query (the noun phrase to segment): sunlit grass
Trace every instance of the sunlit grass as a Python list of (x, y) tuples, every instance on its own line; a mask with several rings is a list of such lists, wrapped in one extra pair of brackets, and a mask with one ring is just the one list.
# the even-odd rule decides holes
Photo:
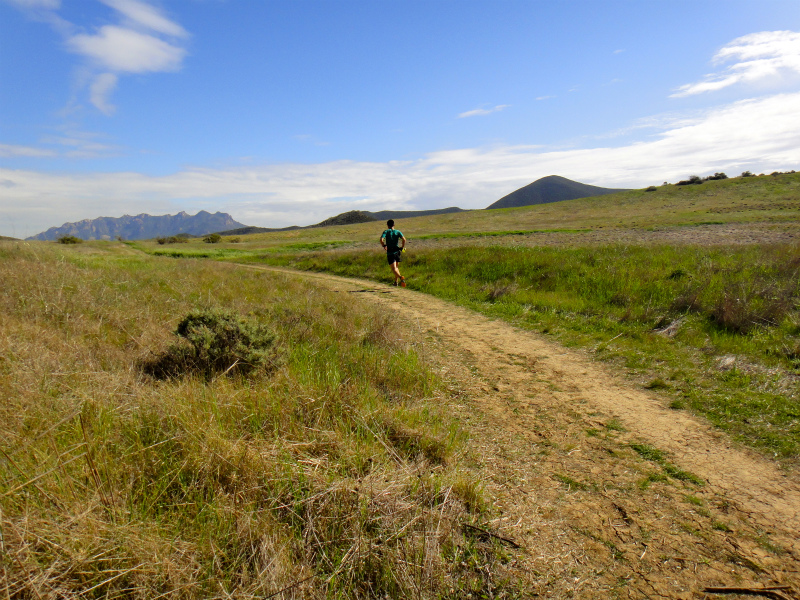
[[(402, 265), (410, 287), (553, 336), (566, 345), (589, 348), (600, 358), (648, 379), (645, 387), (671, 394), (681, 401), (675, 407), (688, 406), (746, 442), (792, 460), (800, 451), (800, 414), (796, 409), (800, 366), (800, 249), (797, 245), (712, 247), (607, 245), (592, 247), (471, 247), (415, 250)], [(264, 260), (301, 269), (324, 270), (343, 275), (388, 281), (387, 269), (376, 252), (339, 251), (285, 255)]]
[[(4, 243), (0, 245), (0, 395), (0, 513), (3, 589), (11, 598), (36, 597), (268, 597), (287, 587), (306, 597), (439, 597), (453, 586), (479, 595), (485, 586), (514, 588), (491, 545), (480, 546), (480, 571), (454, 564), (455, 549), (465, 544), (460, 523), (483, 522), (487, 504), (477, 478), (462, 465), (466, 434), (440, 409), (446, 389), (392, 319), (352, 297), (323, 291), (282, 276), (255, 272), (215, 262), (148, 257), (114, 244), (93, 243), (65, 249), (46, 244)], [(161, 381), (147, 376), (137, 365), (175, 344), (178, 321), (198, 308), (221, 310), (268, 326), (281, 359), (275, 368), (255, 370), (246, 375), (221, 367), (213, 374), (174, 373)]]

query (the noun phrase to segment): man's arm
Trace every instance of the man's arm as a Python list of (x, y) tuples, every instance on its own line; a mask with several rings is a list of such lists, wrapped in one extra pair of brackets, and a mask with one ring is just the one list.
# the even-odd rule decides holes
[(406, 244), (406, 239), (401, 233), (401, 249), (404, 249)]
[(379, 240), (380, 243), (383, 248), (386, 249), (385, 236), (385, 231), (381, 236)]

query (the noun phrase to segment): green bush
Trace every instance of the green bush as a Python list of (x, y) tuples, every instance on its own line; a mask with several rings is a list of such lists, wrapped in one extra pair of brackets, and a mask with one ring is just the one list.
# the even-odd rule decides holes
[(206, 243), (219, 243), (222, 239), (220, 235), (216, 233), (207, 236), (202, 239)]
[(84, 242), (82, 239), (75, 236), (69, 235), (65, 235), (58, 238), (57, 241), (62, 244), (76, 244)]
[(275, 333), (263, 323), (223, 310), (198, 310), (192, 312), (182, 319), (174, 333), (185, 341), (171, 346), (163, 353), (150, 360), (143, 362), (141, 366), (144, 372), (158, 379), (172, 378), (195, 372), (209, 378), (221, 373), (228, 374), (247, 374), (254, 371), (271, 371), (278, 365)]
[(161, 245), (167, 244), (184, 243), (188, 243), (188, 238), (184, 234), (180, 234), (176, 236), (164, 237), (160, 237), (156, 238), (157, 243)]

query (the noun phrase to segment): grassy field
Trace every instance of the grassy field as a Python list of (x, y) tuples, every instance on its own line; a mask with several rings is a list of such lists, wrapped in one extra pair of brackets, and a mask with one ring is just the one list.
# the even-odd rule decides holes
[[(554, 337), (566, 345), (583, 348), (636, 376), (647, 386), (672, 396), (672, 407), (693, 409), (741, 440), (792, 462), (800, 453), (800, 412), (797, 407), (800, 369), (800, 284), (800, 246), (741, 246), (723, 247), (607, 245), (585, 248), (474, 247), (413, 252), (403, 266), (410, 287)], [(386, 268), (379, 256), (354, 251), (271, 257), (268, 262), (344, 275), (386, 280)]]
[[(476, 238), (483, 244), (487, 238), (497, 241), (509, 236), (515, 243), (524, 243), (525, 234), (561, 233), (578, 243), (594, 243), (588, 232), (600, 232), (678, 230), (712, 224), (756, 224), (765, 228), (792, 227), (800, 218), (800, 173), (770, 176), (727, 179), (686, 186), (660, 186), (655, 191), (633, 190), (617, 194), (518, 208), (473, 211), (397, 220), (397, 227), (416, 241), (461, 240)], [(384, 223), (363, 223), (359, 224), (226, 237), (217, 245), (204, 244), (197, 240), (189, 244), (162, 246), (152, 243), (140, 244), (150, 251), (170, 253), (199, 252), (209, 256), (218, 256), (234, 250), (240, 253), (265, 252), (298, 252), (337, 248), (374, 246)], [(239, 237), (240, 243), (229, 243)]]
[[(796, 242), (800, 217), (800, 173), (706, 181), (703, 185), (662, 186), (653, 191), (636, 190), (612, 195), (522, 208), (460, 213), (397, 222), (410, 240), (408, 256), (403, 265), (409, 286), (555, 337), (564, 344), (585, 349), (671, 398), (674, 409), (692, 409), (744, 442), (792, 463), (800, 456), (800, 413), (797, 408), (800, 376), (800, 251)], [(388, 271), (375, 242), (383, 224), (365, 224), (246, 236), (235, 248), (176, 248), (173, 253), (205, 252), (207, 257), (245, 262), (259, 262), (388, 281)]]
[[(0, 592), (9, 598), (308, 597), (513, 597), (524, 592), (524, 580), (504, 547), (469, 534), (469, 525), (485, 528), (492, 515), (463, 430), (444, 409), (450, 388), (423, 358), (406, 328), (354, 296), (327, 292), (289, 277), (237, 268), (229, 262), (283, 265), (389, 282), (389, 271), (377, 244), (382, 222), (247, 236), (217, 244), (86, 243), (68, 247), (45, 243), (0, 242), (0, 392), (4, 399), (0, 429)], [(663, 396), (675, 410), (694, 410), (742, 441), (795, 468), (800, 452), (800, 247), (796, 242), (800, 217), (800, 173), (705, 182), (517, 209), (478, 211), (397, 221), (411, 243), (402, 267), (411, 287), (538, 332), (591, 354)], [(658, 462), (657, 449), (632, 447), (643, 459)], [(206, 324), (185, 332), (192, 317)]]
[[(448, 384), (435, 375), (391, 319), (353, 298), (321, 291), (291, 279), (204, 260), (189, 263), (144, 255), (119, 244), (89, 243), (74, 245), (0, 243), (0, 394), (5, 399), (0, 409), (0, 594), (8, 598), (274, 597), (334, 598), (387, 597), (439, 598), (447, 594), (514, 593), (519, 578), (511, 577), (505, 550), (469, 535), (467, 524), (482, 527), (489, 514), (479, 480), (465, 464), (465, 433), (440, 409)], [(174, 332), (200, 309), (205, 324), (181, 340)], [(237, 341), (209, 359), (209, 351), (222, 346), (217, 335)]]

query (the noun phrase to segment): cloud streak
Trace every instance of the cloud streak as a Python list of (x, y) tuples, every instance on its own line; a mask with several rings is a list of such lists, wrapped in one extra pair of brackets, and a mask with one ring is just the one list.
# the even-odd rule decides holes
[(736, 39), (725, 46), (714, 56), (712, 63), (716, 65), (736, 61), (720, 73), (708, 74), (702, 81), (681, 86), (671, 97), (682, 97), (716, 91), (738, 84), (750, 84), (781, 83), (787, 79), (796, 79), (800, 72), (800, 33), (791, 31), (776, 31), (753, 33)]
[(266, 226), (307, 225), (346, 210), (427, 209), (457, 205), (463, 208), (483, 208), (504, 195), (540, 177), (554, 174), (605, 187), (637, 187), (721, 171), (734, 175), (746, 170), (759, 171), (795, 169), (800, 163), (800, 92), (732, 103), (689, 118), (675, 119), (672, 126), (645, 140), (625, 145), (551, 151), (535, 146), (501, 146), (432, 152), (416, 160), (377, 162), (340, 161), (316, 164), (279, 164), (220, 169), (194, 168), (158, 178), (135, 173), (82, 174), (54, 174), (0, 169), (0, 180), (8, 182), (0, 215), (0, 227), (11, 221), (31, 235), (67, 221), (144, 212), (159, 214), (181, 210), (221, 210), (248, 224)]
[(87, 58), (99, 68), (119, 73), (137, 73), (175, 71), (179, 69), (186, 53), (185, 49), (173, 45), (151, 35), (122, 27), (109, 25), (100, 28), (96, 34), (81, 34), (73, 36), (67, 43), (70, 50)]
[(158, 8), (140, 0), (99, 0), (113, 10), (118, 22), (101, 26), (91, 32), (79, 31), (78, 27), (60, 17), (57, 12), (61, 7), (60, 0), (9, 0), (21, 9), (48, 23), (65, 38), (65, 46), (68, 51), (80, 56), (87, 62), (81, 78), (86, 80), (81, 88), (88, 87), (89, 102), (101, 112), (109, 116), (116, 111), (109, 98), (117, 85), (120, 75), (179, 71), (187, 52), (185, 44), (190, 35), (182, 26), (166, 17)]
[(502, 111), (511, 106), (509, 105), (498, 105), (494, 107), (487, 109), (481, 108), (463, 112), (458, 115), (458, 118), (466, 118), (478, 116), (485, 116), (493, 113)]

